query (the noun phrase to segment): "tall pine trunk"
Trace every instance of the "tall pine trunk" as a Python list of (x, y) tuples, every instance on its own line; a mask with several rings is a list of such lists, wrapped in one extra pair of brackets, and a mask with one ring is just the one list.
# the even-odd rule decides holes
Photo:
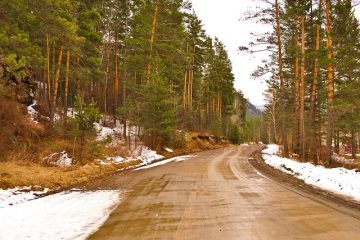
[(295, 106), (295, 121), (294, 140), (293, 144), (295, 153), (299, 153), (300, 152), (299, 147), (299, 129), (300, 123), (299, 125), (300, 113), (300, 109), (299, 92), (300, 88), (299, 73), (299, 43), (298, 22), (298, 17), (296, 17), (295, 20), (295, 80), (294, 84)]
[(110, 55), (110, 51), (108, 51), (107, 56), (106, 70), (105, 74), (105, 78), (104, 95), (104, 112), (107, 113), (108, 109), (108, 101), (107, 101), (108, 99), (107, 94), (108, 90), (109, 74)]
[(118, 50), (117, 43), (117, 39), (116, 37), (115, 58), (115, 76), (113, 90), (113, 101), (114, 99), (113, 106), (113, 111), (114, 115), (116, 115), (116, 111), (118, 106), (119, 90), (119, 78), (118, 61)]
[(46, 58), (47, 66), (47, 95), (49, 107), (49, 111), (51, 115), (51, 87), (50, 70), (50, 53), (49, 40), (49, 36), (50, 35), (46, 34), (46, 43), (47, 59)]
[(305, 16), (302, 16), (301, 19), (301, 30), (302, 28), (301, 35), (302, 40), (301, 45), (301, 72), (300, 93), (300, 116), (299, 120), (300, 126), (299, 124), (300, 138), (300, 152), (302, 161), (305, 161), (305, 121), (304, 116), (305, 118), (304, 107), (305, 87)]
[(56, 70), (54, 82), (53, 95), (51, 107), (51, 117), (50, 115), (51, 123), (55, 122), (54, 121), (54, 116), (56, 108), (57, 94), (58, 90), (59, 82), (61, 67), (62, 60), (63, 56), (63, 47), (61, 46), (59, 51), (58, 60), (58, 65)]
[(331, 4), (330, 0), (326, 0), (326, 7), (325, 11), (326, 17), (326, 35), (327, 57), (328, 62), (327, 71), (327, 116), (327, 127), (326, 150), (326, 157), (329, 164), (331, 164), (332, 151), (333, 129), (333, 103), (334, 91), (333, 68), (332, 62), (333, 58), (332, 42), (331, 31), (331, 27), (330, 4)]
[(186, 103), (187, 99), (186, 94), (187, 96), (186, 92), (187, 94), (187, 80), (188, 72), (186, 69), (184, 77), (183, 90), (183, 99), (182, 104), (184, 117), (185, 117), (186, 111)]
[(154, 44), (156, 29), (158, 23), (159, 5), (157, 1), (155, 8), (155, 10), (152, 25), (150, 39), (150, 45), (149, 58), (147, 66), (147, 82), (151, 81), (150, 80), (151, 69), (152, 57), (153, 48)]
[(127, 70), (127, 65), (126, 67), (127, 61), (127, 48), (126, 44), (128, 32), (128, 0), (125, 0), (125, 17), (124, 34), (125, 32), (124, 39), (123, 59), (123, 77), (122, 96), (122, 106), (124, 107), (123, 122), (124, 127), (123, 134), (124, 139), (126, 139), (127, 135), (127, 130), (126, 132), (127, 126), (127, 121), (125, 113), (126, 98)]
[(68, 94), (69, 78), (70, 60), (70, 54), (71, 54), (69, 49), (68, 48), (66, 55), (67, 53), (66, 64), (65, 82), (65, 88), (64, 105), (64, 111), (65, 121), (66, 121), (68, 106)]
[[(80, 78), (78, 73), (76, 74), (77, 82), (77, 95), (80, 96), (81, 96), (81, 83)], [(76, 56), (76, 65), (78, 72), (80, 69), (80, 57), (78, 56)]]
[(280, 20), (280, 12), (278, 0), (275, 0), (276, 20), (277, 43), (278, 47), (278, 58), (280, 85), (280, 101), (281, 115), (282, 113), (281, 120), (281, 130), (282, 140), (284, 147), (283, 156), (288, 158), (289, 154), (288, 148), (287, 131), (286, 133), (285, 105), (284, 101), (285, 95), (285, 87), (283, 71), (282, 49), (281, 31)]
[[(310, 158), (314, 161), (315, 164), (318, 164), (317, 159), (316, 153), (317, 149), (317, 143), (316, 139), (317, 139), (316, 133), (317, 135), (316, 116), (316, 106), (318, 91), (318, 80), (319, 70), (318, 61), (319, 61), (318, 57), (315, 58), (314, 67), (314, 73), (313, 80), (311, 88), (310, 103), (310, 133), (311, 133), (309, 137)], [(320, 26), (318, 23), (316, 26), (316, 49), (315, 47), (316, 52), (318, 52), (320, 48)]]

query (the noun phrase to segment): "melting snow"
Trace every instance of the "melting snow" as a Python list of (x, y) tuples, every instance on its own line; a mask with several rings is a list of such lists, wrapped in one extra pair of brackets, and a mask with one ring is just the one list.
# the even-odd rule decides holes
[(93, 233), (105, 222), (112, 210), (119, 204), (120, 191), (99, 191), (89, 192), (71, 191), (56, 194), (4, 208), (0, 208), (0, 239), (5, 240), (32, 239), (40, 240), (57, 239), (71, 240), (74, 239), (80, 240), (89, 237)]
[(176, 157), (161, 161), (151, 164), (135, 169), (136, 170), (140, 170), (147, 169), (155, 167), (169, 163), (174, 161), (179, 162), (186, 160), (192, 157), (195, 157), (192, 155), (184, 155), (186, 156), (182, 156)]
[[(118, 120), (117, 119), (115, 126), (112, 128), (103, 126), (103, 123), (96, 123), (94, 124), (95, 128), (97, 131), (97, 136), (96, 141), (101, 141), (105, 140), (109, 137), (113, 138), (112, 139), (111, 143), (107, 144), (108, 147), (115, 147), (119, 145), (121, 143), (123, 143), (123, 137), (122, 139), (124, 129), (124, 125)], [(127, 131), (128, 135), (132, 138), (136, 138), (138, 130), (139, 130), (137, 126), (130, 126), (130, 122), (127, 122)], [(105, 117), (103, 121), (104, 121), (110, 117)]]
[(36, 107), (37, 101), (33, 101), (33, 103), (27, 107), (27, 111), (31, 121), (36, 124), (40, 123), (36, 120), (38, 117), (38, 113), (34, 108), (35, 105)]
[(43, 157), (43, 162), (47, 163), (51, 165), (54, 165), (62, 167), (68, 167), (72, 166), (73, 162), (73, 159), (69, 157), (67, 152), (65, 151), (58, 153), (53, 153), (48, 156), (44, 158)]
[[(157, 153), (157, 152), (152, 150), (145, 146), (141, 146), (136, 149), (135, 152), (135, 156), (137, 155), (136, 159), (137, 159), (141, 161), (145, 164), (148, 164), (154, 161), (159, 160), (164, 158), (165, 157)], [(134, 160), (134, 158), (129, 158), (132, 159)]]
[(164, 150), (168, 152), (173, 153), (173, 150), (169, 148), (165, 147)]
[(120, 156), (117, 156), (113, 157), (107, 157), (106, 160), (107, 162), (111, 162), (120, 163), (126, 162), (128, 161), (124, 158)]
[(267, 149), (263, 150), (263, 157), (266, 163), (281, 171), (285, 172), (305, 181), (305, 183), (313, 185), (319, 187), (323, 189), (347, 196), (360, 201), (360, 172), (356, 172), (355, 170), (350, 170), (343, 168), (335, 168), (329, 169), (322, 166), (316, 166), (310, 163), (300, 163), (286, 158), (282, 158), (276, 155), (279, 151), (279, 146), (275, 145), (268, 145)]
[(19, 187), (11, 189), (7, 189), (7, 190), (0, 189), (0, 208), (2, 208), (6, 207), (10, 205), (14, 205), (28, 201), (37, 198), (39, 195), (47, 193), (49, 189), (46, 188), (41, 191), (32, 190), (38, 188), (37, 186), (33, 188), (31, 187)]

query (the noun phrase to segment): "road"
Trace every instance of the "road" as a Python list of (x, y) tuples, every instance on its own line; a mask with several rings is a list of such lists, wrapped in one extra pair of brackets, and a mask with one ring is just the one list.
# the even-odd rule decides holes
[(197, 156), (181, 162), (172, 162), (168, 164), (144, 170), (134, 171), (110, 177), (101, 182), (94, 184), (93, 188), (99, 188), (105, 186), (109, 188), (119, 188), (125, 190), (120, 204), (101, 228), (89, 239), (229, 239), (342, 239), (359, 239), (360, 227), (359, 219), (283, 186), (261, 175), (249, 164), (248, 159), (252, 153), (258, 150), (258, 146), (240, 146), (198, 153)]

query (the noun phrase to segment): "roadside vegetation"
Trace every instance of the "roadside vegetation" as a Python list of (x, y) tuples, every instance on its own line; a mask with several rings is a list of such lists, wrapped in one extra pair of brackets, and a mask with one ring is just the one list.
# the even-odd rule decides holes
[(354, 14), (354, 1), (348, 0), (332, 1), (328, 0), (304, 1), (265, 1), (257, 11), (248, 14), (245, 19), (272, 26), (272, 31), (264, 34), (254, 34), (254, 42), (239, 49), (254, 54), (260, 51), (267, 51), (271, 53), (269, 59), (253, 73), (253, 78), (261, 78), (265, 77), (269, 88), (266, 93), (267, 103), (266, 110), (261, 122), (256, 123), (261, 131), (259, 135), (262, 141), (266, 143), (277, 143), (282, 145), (282, 153), (285, 158), (291, 156), (301, 162), (311, 162), (328, 166), (350, 166), (346, 162), (348, 158), (355, 162), (359, 153), (360, 109), (360, 75), (358, 70), (360, 61), (359, 34), (359, 23)]
[[(138, 163), (126, 160), (136, 153), (140, 154), (142, 145), (155, 150), (167, 157), (177, 154), (215, 148), (229, 144), (228, 140), (237, 144), (244, 141), (244, 126), (246, 111), (246, 101), (241, 93), (235, 90), (231, 63), (223, 43), (208, 36), (188, 1), (178, 0), (174, 1), (136, 0), (111, 1), (97, 0), (93, 1), (77, 0), (36, 1), (11, 0), (0, 2), (0, 103), (2, 107), (0, 111), (0, 187), (34, 184), (38, 181), (46, 185), (46, 179), (54, 185), (64, 186), (71, 182), (85, 181), (88, 175), (93, 177)], [(96, 161), (116, 156), (125, 160), (114, 166), (106, 166)], [(104, 129), (117, 133), (99, 137), (99, 130)], [(25, 171), (35, 171), (34, 176), (27, 177)], [(168, 152), (163, 149), (168, 148), (173, 152)], [(66, 169), (56, 169), (60, 166)]]

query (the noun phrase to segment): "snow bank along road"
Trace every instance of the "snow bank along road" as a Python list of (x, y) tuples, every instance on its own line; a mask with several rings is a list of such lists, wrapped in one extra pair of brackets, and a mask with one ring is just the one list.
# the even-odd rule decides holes
[(359, 218), (347, 215), (343, 212), (284, 187), (260, 174), (249, 164), (248, 159), (253, 152), (260, 149), (256, 146), (241, 146), (203, 152), (192, 158), (179, 162), (172, 162), (166, 165), (112, 176), (88, 186), (89, 190), (108, 188), (125, 190), (120, 204), (112, 213), (109, 218), (99, 230), (90, 237), (90, 239), (328, 239), (358, 239), (360, 226)]

